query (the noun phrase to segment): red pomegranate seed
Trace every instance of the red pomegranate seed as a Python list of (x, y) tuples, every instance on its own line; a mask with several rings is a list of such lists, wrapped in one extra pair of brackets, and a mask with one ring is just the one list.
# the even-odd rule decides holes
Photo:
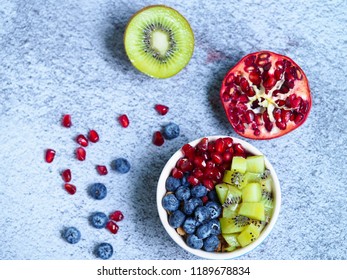
[(120, 124), (121, 124), (121, 126), (125, 128), (129, 126), (129, 122), (130, 123), (127, 115), (126, 114), (122, 114), (118, 119)]
[(76, 193), (76, 186), (75, 186), (71, 184), (66, 183), (64, 186), (65, 190), (70, 194), (72, 195)]
[(83, 135), (81, 134), (76, 137), (76, 142), (82, 146), (85, 147), (89, 146), (88, 145), (88, 139)]
[(223, 153), (225, 150), (226, 146), (223, 139), (222, 138), (218, 138), (215, 142), (216, 152), (219, 153)]
[(161, 104), (156, 104), (155, 106), (155, 110), (161, 115), (166, 115), (169, 109), (170, 108), (166, 106)]
[(122, 212), (118, 210), (110, 214), (109, 218), (114, 221), (118, 222), (124, 219), (124, 216)]
[(118, 231), (119, 227), (116, 223), (112, 221), (108, 221), (106, 225), (106, 227), (111, 233), (116, 234)]
[(62, 177), (65, 182), (70, 182), (71, 180), (71, 170), (69, 169), (67, 169), (62, 172)]
[(102, 175), (107, 175), (108, 173), (107, 167), (103, 165), (97, 165), (96, 168), (99, 174)]
[(233, 145), (233, 148), (236, 156), (240, 156), (244, 157), (246, 156), (245, 151), (241, 144), (237, 143)]
[(233, 157), (233, 153), (229, 151), (227, 151), (223, 153), (222, 158), (223, 156), (223, 161), (226, 162), (231, 162)]
[(89, 141), (93, 142), (94, 143), (98, 142), (99, 141), (99, 137), (98, 133), (94, 130), (90, 130), (88, 136)]
[(192, 175), (196, 178), (200, 180), (203, 176), (204, 174), (202, 170), (198, 168), (196, 168), (192, 171)]
[(215, 141), (210, 141), (208, 144), (208, 150), (210, 153), (215, 152), (216, 148), (215, 143)]
[(201, 151), (207, 151), (208, 147), (208, 138), (202, 138), (202, 139), (197, 145), (197, 149)]
[(209, 179), (205, 179), (202, 181), (204, 186), (209, 190), (213, 190), (215, 188), (215, 184), (214, 184), (213, 180)]
[(46, 150), (45, 159), (47, 163), (51, 163), (54, 159), (56, 153), (55, 150), (51, 149), (48, 149)]
[(206, 167), (206, 163), (204, 157), (202, 156), (197, 155), (193, 160), (193, 162), (195, 166), (200, 168), (204, 168)]
[(176, 167), (175, 166), (172, 170), (171, 174), (174, 178), (179, 179), (183, 178), (184, 174), (182, 170), (181, 170)]
[(224, 145), (225, 143), (226, 148), (231, 148), (233, 144), (233, 139), (229, 137), (226, 137), (222, 140), (224, 140)]
[(193, 148), (190, 144), (186, 144), (182, 146), (182, 152), (184, 156), (190, 159), (193, 159), (195, 154), (195, 151), (194, 146)]
[(164, 143), (164, 139), (162, 133), (160, 131), (156, 131), (155, 133), (154, 131), (153, 140), (153, 144), (157, 146), (162, 146)]
[(217, 164), (221, 164), (223, 162), (223, 158), (221, 154), (217, 153), (212, 153), (211, 156), (212, 161), (216, 163)]
[(198, 179), (195, 177), (191, 175), (187, 177), (187, 181), (193, 186), (195, 186), (199, 184), (200, 183), (199, 179)]
[(68, 128), (71, 127), (72, 124), (71, 119), (71, 115), (67, 114), (63, 116), (62, 120), (62, 124), (63, 126)]
[(80, 147), (76, 149), (76, 156), (78, 160), (83, 161), (85, 160), (86, 156), (86, 152), (84, 148)]
[(205, 204), (209, 201), (209, 200), (208, 196), (205, 196), (201, 197), (201, 199), (204, 205)]
[(183, 172), (192, 171), (193, 169), (193, 165), (189, 160), (188, 158), (181, 158), (177, 161), (176, 166), (176, 167), (183, 171)]
[(212, 161), (207, 161), (206, 164), (206, 168), (211, 168), (215, 167), (215, 163), (211, 160)]

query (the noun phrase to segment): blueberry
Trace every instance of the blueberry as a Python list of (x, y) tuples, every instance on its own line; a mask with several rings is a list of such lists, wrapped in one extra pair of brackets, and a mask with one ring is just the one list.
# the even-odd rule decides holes
[(181, 184), (181, 183), (180, 179), (175, 178), (171, 176), (169, 177), (168, 177), (165, 184), (167, 191), (173, 192), (177, 190), (177, 189)]
[(205, 196), (207, 194), (207, 190), (205, 186), (203, 185), (198, 185), (196, 186), (191, 189), (191, 193), (192, 197), (197, 197), (199, 198)]
[(190, 199), (185, 201), (183, 207), (183, 212), (188, 215), (191, 215), (193, 213), (197, 206), (202, 206), (203, 204), (202, 200), (198, 198), (192, 198)]
[(184, 222), (186, 217), (184, 213), (179, 210), (175, 210), (169, 217), (169, 220), (168, 220), (171, 227), (176, 228), (180, 227)]
[(192, 248), (197, 249), (201, 249), (203, 246), (203, 240), (197, 237), (196, 235), (192, 234), (193, 235), (188, 235), (186, 241), (187, 245)]
[(128, 160), (124, 158), (116, 158), (112, 163), (113, 169), (119, 172), (120, 173), (124, 174), (128, 172), (129, 172), (131, 166)]
[(205, 206), (199, 206), (195, 209), (194, 214), (195, 219), (199, 222), (202, 223), (210, 219), (210, 209)]
[(94, 212), (90, 217), (90, 221), (92, 226), (99, 229), (104, 228), (105, 228), (106, 224), (108, 220), (108, 219), (107, 215), (101, 212)]
[(96, 249), (96, 253), (97, 257), (98, 257), (105, 260), (105, 259), (109, 259), (113, 254), (113, 248), (111, 244), (107, 243), (102, 243), (98, 245)]
[(215, 251), (218, 247), (220, 242), (217, 236), (215, 235), (213, 235), (203, 240), (203, 249), (206, 251), (211, 252)]
[(211, 235), (219, 235), (221, 232), (221, 228), (220, 223), (218, 219), (213, 219), (208, 222), (210, 226), (211, 230)]
[(184, 201), (189, 199), (191, 195), (190, 188), (188, 187), (181, 186), (176, 190), (175, 194), (177, 199), (181, 201)]
[(209, 223), (205, 223), (201, 225), (196, 229), (196, 235), (201, 239), (203, 239), (209, 237), (211, 234), (211, 227)]
[(63, 234), (64, 239), (69, 243), (72, 244), (74, 244), (80, 241), (81, 235), (80, 231), (76, 228), (74, 227), (70, 227), (66, 228)]
[(218, 218), (220, 215), (222, 211), (222, 207), (221, 206), (218, 202), (210, 201), (208, 202), (207, 202), (205, 206), (209, 209), (210, 213), (210, 215), (211, 219)]
[(178, 137), (180, 133), (180, 129), (178, 125), (174, 123), (171, 122), (164, 126), (163, 131), (163, 135), (165, 139), (170, 140), (171, 140)]
[(183, 226), (183, 230), (188, 234), (193, 234), (195, 232), (197, 225), (197, 221), (192, 217), (188, 217), (184, 222), (182, 228)]
[(96, 183), (92, 185), (91, 185), (89, 189), (89, 193), (91, 197), (93, 197), (95, 199), (100, 200), (105, 198), (107, 194), (107, 189), (105, 185), (101, 183)]
[(163, 197), (162, 204), (164, 209), (171, 212), (177, 210), (179, 207), (180, 203), (174, 194), (168, 194)]
[(185, 174), (181, 179), (181, 185), (184, 186), (189, 187), (190, 185), (190, 184), (187, 179), (187, 178), (189, 175), (189, 173)]
[(212, 190), (210, 191), (209, 191), (207, 195), (208, 195), (209, 200), (212, 201), (219, 202), (219, 200), (216, 190)]

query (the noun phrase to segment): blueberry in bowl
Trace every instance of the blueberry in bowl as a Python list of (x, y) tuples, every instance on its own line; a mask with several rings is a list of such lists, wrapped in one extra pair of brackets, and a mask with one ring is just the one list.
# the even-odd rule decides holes
[(259, 150), (249, 143), (237, 138), (226, 136), (210, 136), (197, 139), (182, 146), (169, 160), (164, 167), (159, 178), (157, 188), (157, 206), (160, 219), (165, 229), (172, 239), (181, 247), (187, 251), (199, 257), (209, 259), (229, 259), (238, 257), (250, 251), (259, 245), (269, 234), (273, 228), (278, 218), (281, 202), (281, 194), (279, 181), (275, 171), (268, 159)]

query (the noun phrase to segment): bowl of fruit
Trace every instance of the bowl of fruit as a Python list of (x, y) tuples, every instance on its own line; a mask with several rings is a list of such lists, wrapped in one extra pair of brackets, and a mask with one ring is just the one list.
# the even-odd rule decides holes
[(279, 214), (281, 202), (281, 193), (279, 181), (275, 171), (268, 159), (256, 148), (247, 142), (237, 138), (226, 136), (208, 136), (193, 141), (182, 146), (168, 161), (164, 167), (159, 178), (157, 188), (157, 206), (160, 219), (165, 229), (169, 235), (180, 247), (197, 256), (208, 259), (229, 259), (238, 257), (250, 251), (264, 241), (274, 227)]

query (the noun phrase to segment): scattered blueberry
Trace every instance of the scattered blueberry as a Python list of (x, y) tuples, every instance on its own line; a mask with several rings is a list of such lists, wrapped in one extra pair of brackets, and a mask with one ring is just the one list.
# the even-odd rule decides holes
[(197, 225), (197, 221), (192, 217), (188, 217), (184, 222), (182, 228), (183, 226), (183, 230), (188, 234), (193, 234), (195, 232)]
[(174, 123), (171, 122), (164, 126), (163, 131), (163, 133), (162, 133), (165, 139), (170, 140), (171, 140), (178, 137), (180, 133), (180, 129), (178, 125)]
[(163, 208), (167, 210), (168, 211), (172, 212), (178, 209), (180, 204), (180, 203), (174, 194), (169, 194), (164, 196), (162, 202)]
[(107, 189), (105, 185), (101, 183), (96, 183), (92, 185), (91, 185), (89, 189), (89, 193), (91, 197), (93, 197), (95, 199), (100, 200), (105, 198), (107, 194)]
[(197, 197), (199, 198), (204, 196), (207, 195), (207, 190), (205, 186), (203, 185), (198, 185), (196, 186), (191, 189), (191, 193), (192, 197)]
[(76, 228), (74, 227), (70, 227), (66, 228), (63, 234), (64, 239), (69, 243), (72, 244), (74, 244), (80, 241), (81, 235), (80, 231)]
[(210, 218), (210, 209), (205, 206), (199, 206), (195, 209), (194, 213), (194, 216), (197, 221), (201, 223), (205, 222), (206, 221)]
[(131, 166), (128, 160), (124, 158), (117, 158), (119, 159), (115, 159), (112, 163), (113, 169), (123, 174), (129, 172)]
[(210, 201), (220, 202), (219, 201), (219, 200), (216, 190), (213, 190), (209, 191), (207, 195)]
[(184, 222), (186, 217), (184, 213), (179, 210), (175, 210), (169, 217), (169, 220), (168, 220), (171, 227), (176, 228), (180, 227)]
[(219, 235), (221, 232), (221, 228), (220, 223), (218, 219), (213, 219), (208, 222), (210, 226), (211, 230), (211, 235)]
[(176, 190), (175, 194), (177, 199), (181, 201), (184, 201), (189, 199), (191, 195), (190, 188), (188, 187), (181, 186)]
[(186, 241), (187, 245), (192, 248), (197, 249), (201, 249), (203, 246), (203, 240), (197, 237), (196, 235), (192, 234), (193, 235), (188, 235)]
[(90, 221), (93, 227), (98, 228), (98, 229), (105, 228), (106, 224), (108, 220), (108, 218), (106, 214), (101, 212), (94, 212), (90, 217)]
[(113, 254), (113, 248), (111, 244), (107, 243), (102, 243), (98, 245), (96, 249), (96, 253), (97, 257), (98, 257), (105, 260), (105, 259), (109, 259)]
[(218, 202), (210, 201), (208, 202), (207, 202), (205, 206), (209, 209), (210, 213), (210, 215), (211, 219), (218, 218), (220, 215), (222, 211), (222, 207), (221, 206)]
[(215, 251), (218, 247), (220, 242), (217, 236), (216, 235), (212, 235), (203, 240), (203, 249), (206, 251), (211, 252)]
[(196, 234), (198, 238), (202, 239), (206, 238), (211, 235), (211, 227), (209, 223), (205, 223), (201, 225), (196, 229)]
[(171, 176), (167, 178), (166, 183), (166, 189), (171, 192), (177, 191), (178, 187), (180, 187), (181, 183), (180, 179), (175, 178)]
[(183, 212), (188, 215), (191, 215), (193, 213), (197, 206), (202, 206), (203, 204), (202, 200), (198, 198), (192, 198), (190, 199), (185, 201), (183, 207)]

